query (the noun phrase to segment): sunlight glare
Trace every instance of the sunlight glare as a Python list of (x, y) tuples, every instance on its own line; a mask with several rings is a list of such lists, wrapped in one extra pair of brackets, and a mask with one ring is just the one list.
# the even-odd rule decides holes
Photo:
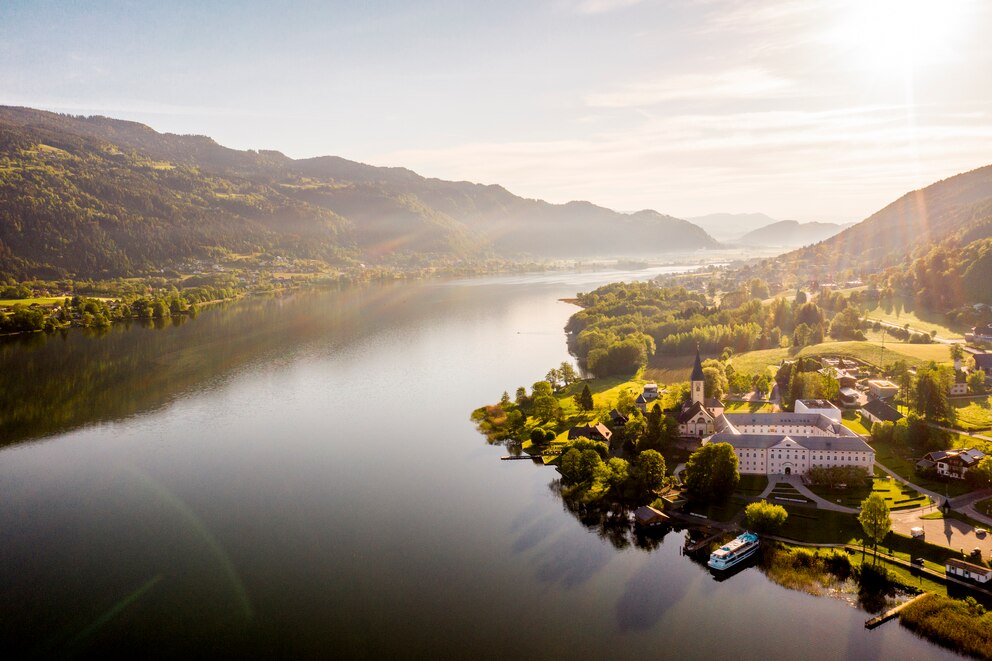
[(955, 42), (967, 17), (970, 2), (966, 0), (863, 0), (851, 3), (832, 39), (853, 58), (857, 68), (873, 71), (895, 71), (935, 65), (946, 62), (955, 50)]

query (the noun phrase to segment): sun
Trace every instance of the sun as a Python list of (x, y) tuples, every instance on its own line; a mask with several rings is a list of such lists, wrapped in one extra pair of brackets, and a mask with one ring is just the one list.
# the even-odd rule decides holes
[(966, 26), (967, 18), (974, 3), (972, 0), (855, 0), (839, 13), (838, 22), (830, 37), (845, 53), (856, 68), (872, 71), (885, 71), (914, 70), (920, 67), (937, 66), (950, 60), (955, 51), (956, 40)]

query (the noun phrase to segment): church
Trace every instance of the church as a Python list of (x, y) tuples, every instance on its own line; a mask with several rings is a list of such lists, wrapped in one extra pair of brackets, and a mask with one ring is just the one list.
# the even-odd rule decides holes
[(724, 413), (724, 404), (716, 398), (705, 398), (704, 378), (699, 351), (697, 350), (694, 366), (690, 378), (690, 399), (677, 415), (679, 434), (682, 436), (700, 438), (714, 434), (716, 420)]

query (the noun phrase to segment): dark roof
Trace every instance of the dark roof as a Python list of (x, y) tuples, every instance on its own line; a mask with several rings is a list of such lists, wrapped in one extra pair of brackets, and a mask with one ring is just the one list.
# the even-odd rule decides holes
[(573, 440), (577, 438), (584, 437), (593, 440), (599, 438), (608, 441), (612, 438), (612, 432), (606, 426), (601, 423), (594, 425), (583, 425), (574, 427), (569, 430), (568, 439)]
[(705, 399), (705, 404), (707, 408), (726, 408), (723, 402), (716, 398), (711, 398)]
[(614, 422), (622, 424), (626, 424), (628, 420), (627, 416), (624, 415), (618, 411), (619, 410), (615, 408), (610, 411), (609, 415)]
[(948, 558), (945, 562), (946, 567), (954, 567), (958, 569), (965, 570), (973, 574), (987, 575), (992, 573), (992, 569), (963, 561), (955, 558)]
[(876, 418), (883, 421), (895, 422), (903, 418), (904, 416), (884, 401), (878, 399), (874, 399), (867, 402), (861, 409), (866, 411)]
[(822, 409), (826, 409), (835, 408), (828, 400), (824, 399), (800, 399), (807, 408)]
[(690, 378), (690, 381), (703, 381), (704, 377), (701, 365), (701, 361), (700, 356), (698, 349), (697, 350), (694, 365)]
[(649, 506), (640, 506), (634, 513), (635, 521), (639, 524), (646, 525), (668, 521), (669, 517), (661, 511)]
[(683, 423), (689, 422), (691, 420), (697, 415), (704, 412), (707, 417), (711, 418), (713, 417), (700, 402), (696, 402), (681, 412), (678, 417), (678, 422)]
[(976, 367), (979, 369), (985, 370), (988, 368), (992, 368), (992, 353), (982, 353), (978, 354), (974, 354), (973, 357), (975, 361)]

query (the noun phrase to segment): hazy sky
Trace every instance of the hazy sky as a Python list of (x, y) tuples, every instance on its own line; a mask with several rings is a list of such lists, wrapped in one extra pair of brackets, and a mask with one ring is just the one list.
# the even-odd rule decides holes
[(0, 0), (0, 104), (24, 105), (77, 114), (102, 114), (141, 121), (160, 131), (207, 134), (228, 147), (278, 149), (293, 157), (333, 154), (378, 165), (403, 165), (427, 176), (501, 184), (517, 194), (560, 202), (580, 198), (622, 210), (649, 208), (684, 217), (719, 211), (762, 211), (778, 218), (845, 221), (862, 219), (906, 191), (992, 161), (992, 2), (977, 0), (771, 0), (722, 1), (580, 0), (373, 2), (192, 2)]

